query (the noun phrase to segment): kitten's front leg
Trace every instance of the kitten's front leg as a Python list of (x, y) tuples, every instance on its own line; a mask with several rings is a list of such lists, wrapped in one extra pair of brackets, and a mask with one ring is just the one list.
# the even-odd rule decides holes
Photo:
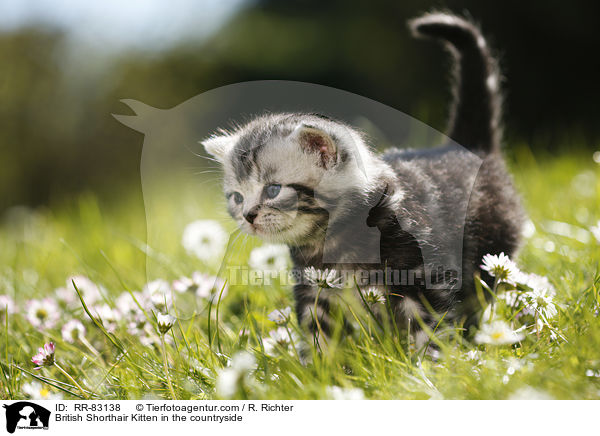
[(307, 329), (312, 333), (315, 343), (321, 349), (325, 348), (331, 332), (330, 304), (327, 296), (322, 294), (328, 290), (322, 290), (320, 293), (318, 287), (304, 284), (296, 284), (294, 287), (294, 294), (296, 305), (296, 312), (298, 319), (300, 325)]

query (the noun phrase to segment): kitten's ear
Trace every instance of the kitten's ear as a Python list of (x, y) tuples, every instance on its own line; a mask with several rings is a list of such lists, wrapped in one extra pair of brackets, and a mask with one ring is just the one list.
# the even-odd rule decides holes
[(206, 151), (218, 161), (222, 163), (225, 159), (225, 157), (234, 145), (236, 138), (234, 135), (224, 134), (222, 135), (214, 135), (207, 139), (200, 142), (204, 147)]
[(326, 169), (337, 162), (337, 147), (335, 142), (327, 132), (318, 128), (309, 125), (301, 124), (296, 128), (292, 134), (303, 148), (304, 149), (310, 152), (319, 154), (321, 158), (321, 165)]

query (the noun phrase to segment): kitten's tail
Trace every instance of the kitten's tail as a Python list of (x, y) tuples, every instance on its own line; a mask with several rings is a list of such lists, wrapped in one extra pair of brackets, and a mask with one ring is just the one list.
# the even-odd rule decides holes
[(491, 55), (487, 44), (480, 31), (473, 23), (454, 15), (443, 13), (430, 13), (410, 21), (409, 26), (415, 36), (436, 38), (445, 42), (455, 59), (453, 95), (454, 99), (449, 126), (449, 136), (459, 144), (473, 151), (490, 152), (498, 149), (501, 138), (500, 118), (501, 114), (501, 95), (499, 91), (499, 82), (500, 78), (496, 60)]

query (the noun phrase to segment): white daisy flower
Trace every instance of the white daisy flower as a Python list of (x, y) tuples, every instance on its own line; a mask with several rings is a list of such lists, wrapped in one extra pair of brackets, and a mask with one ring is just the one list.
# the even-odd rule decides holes
[(479, 351), (477, 350), (469, 350), (466, 354), (467, 361), (468, 360), (475, 360), (479, 359)]
[(336, 270), (332, 269), (331, 270), (327, 269), (323, 270), (317, 269), (311, 266), (311, 267), (305, 269), (304, 271), (306, 279), (309, 284), (317, 286), (324, 289), (338, 288), (342, 288), (344, 285), (341, 277), (339, 277)]
[(251, 253), (250, 252), (249, 263), (250, 267), (258, 271), (262, 271), (275, 272), (283, 270), (288, 266), (288, 246), (281, 244), (269, 244), (253, 249)]
[(555, 290), (554, 286), (550, 283), (547, 277), (541, 276), (531, 273), (518, 272), (515, 276), (515, 282), (522, 286), (528, 287), (533, 290), (543, 290), (548, 291), (551, 295), (555, 295)]
[(148, 323), (148, 321), (144, 315), (141, 311), (140, 313), (133, 314), (127, 323), (127, 330), (130, 335), (135, 336), (139, 336), (144, 329)]
[(172, 297), (170, 285), (166, 280), (158, 279), (147, 283), (142, 290), (145, 299), (150, 305), (149, 309), (155, 308), (161, 311), (167, 311), (172, 305)]
[(239, 381), (240, 383), (241, 374), (237, 371), (232, 368), (223, 368), (218, 372), (218, 376), (216, 382), (216, 390), (219, 397), (226, 398), (230, 398), (234, 396), (238, 389)]
[(525, 337), (521, 332), (515, 332), (505, 321), (494, 321), (490, 323), (482, 325), (480, 330), (475, 337), (475, 342), (482, 344), (499, 345), (512, 344), (521, 340)]
[(36, 400), (62, 400), (63, 398), (61, 394), (52, 392), (39, 382), (34, 381), (29, 383), (24, 384), (21, 389), (23, 393), (31, 399)]
[(187, 225), (183, 233), (182, 244), (187, 252), (194, 255), (201, 260), (205, 261), (209, 261), (221, 255), (227, 241), (227, 234), (218, 222), (211, 220), (197, 220)]
[(233, 356), (230, 367), (225, 368), (220, 370), (216, 382), (216, 390), (218, 395), (223, 398), (230, 398), (234, 396), (243, 385), (249, 382), (249, 373), (256, 368), (256, 361), (253, 355), (245, 351), (240, 351)]
[(71, 286), (70, 288), (64, 287), (60, 287), (54, 290), (55, 294), (58, 301), (63, 302), (68, 306), (73, 306), (79, 303), (79, 300), (73, 287)]
[(92, 314), (95, 314), (97, 319), (100, 321), (107, 331), (113, 333), (117, 329), (117, 324), (121, 319), (121, 314), (112, 308), (107, 304), (102, 304), (91, 309)]
[(192, 280), (194, 279), (187, 277), (183, 276), (177, 279), (172, 282), (172, 289), (179, 293), (183, 293), (191, 291), (195, 291), (198, 285)]
[(176, 321), (176, 318), (168, 314), (164, 314), (160, 313), (158, 314), (157, 315), (157, 324), (159, 333), (163, 335), (167, 333), (172, 327)]
[(517, 291), (513, 290), (508, 290), (497, 295), (497, 300), (504, 302), (508, 307), (513, 308), (517, 308), (525, 304), (525, 300), (521, 293)]
[(26, 317), (32, 326), (38, 329), (43, 330), (53, 328), (60, 318), (60, 311), (56, 302), (48, 297), (42, 300), (29, 300), (26, 305)]
[(230, 366), (234, 369), (238, 371), (243, 371), (248, 372), (252, 370), (256, 369), (256, 360), (254, 356), (250, 353), (246, 351), (240, 351), (235, 354), (231, 359)]
[(516, 264), (508, 256), (503, 253), (499, 255), (486, 254), (483, 258), (483, 263), (480, 267), (494, 277), (495, 277), (502, 282), (512, 282), (519, 270)]
[(337, 386), (328, 386), (326, 389), (328, 396), (334, 400), (365, 400), (364, 393), (360, 388), (344, 388)]
[(190, 292), (194, 292), (197, 297), (205, 299), (213, 297), (218, 297), (223, 290), (222, 296), (224, 297), (228, 291), (228, 287), (223, 279), (211, 275), (198, 272), (194, 272), (190, 278), (186, 277), (182, 277), (173, 282), (173, 289), (179, 293)]
[(268, 319), (277, 324), (281, 325), (285, 324), (289, 321), (291, 313), (291, 307), (287, 307), (283, 309), (277, 309), (273, 311), (268, 315)]
[(103, 287), (96, 284), (86, 277), (81, 275), (77, 275), (68, 278), (66, 282), (66, 292), (72, 292), (75, 303), (79, 303), (79, 299), (74, 288), (73, 283), (74, 282), (81, 294), (84, 300), (87, 305), (92, 305), (101, 300), (103, 295), (106, 291)]
[(374, 286), (367, 288), (364, 292), (364, 298), (367, 304), (374, 305), (379, 303), (384, 304), (386, 303), (386, 295), (384, 291), (380, 288)]
[(15, 310), (16, 306), (13, 299), (10, 296), (6, 295), (0, 295), (0, 317), (4, 314), (6, 313), (11, 314), (15, 313)]
[(554, 302), (553, 296), (547, 289), (539, 288), (526, 293), (524, 295), (528, 305), (533, 309), (539, 312), (544, 318), (549, 319), (554, 318), (558, 313), (556, 306)]
[(86, 334), (86, 330), (83, 324), (79, 320), (73, 319), (64, 324), (61, 330), (62, 337), (66, 342), (73, 343), (78, 340)]
[(145, 301), (144, 295), (138, 292), (134, 292), (135, 301), (133, 297), (129, 292), (125, 291), (120, 294), (115, 300), (115, 307), (118, 312), (124, 317), (126, 317), (137, 314), (141, 312), (141, 310), (135, 300), (144, 307)]
[(266, 354), (273, 355), (282, 350), (286, 351), (290, 351), (293, 343), (297, 342), (297, 339), (294, 334), (290, 335), (289, 331), (284, 327), (280, 327), (275, 330), (269, 331), (269, 337), (263, 339), (263, 346)]

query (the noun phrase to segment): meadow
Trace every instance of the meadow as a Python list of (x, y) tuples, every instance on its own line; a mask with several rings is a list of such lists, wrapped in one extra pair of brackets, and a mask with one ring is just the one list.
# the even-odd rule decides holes
[[(522, 273), (534, 273), (546, 292), (533, 302), (534, 286), (499, 283), (492, 291), (498, 296), (493, 308), (482, 314), (482, 325), (459, 334), (460, 326), (441, 325), (432, 340), (438, 353), (417, 348), (413, 338), (405, 332), (395, 335), (371, 315), (371, 306), (386, 303), (376, 299), (354, 302), (347, 291), (337, 291), (350, 313), (354, 327), (352, 335), (333, 335), (325, 351), (320, 353), (286, 307), (293, 307), (291, 289), (276, 279), (269, 285), (231, 285), (213, 278), (221, 273), (221, 255), (210, 258), (212, 248), (198, 252), (182, 243), (182, 225), (169, 226), (169, 220), (184, 220), (176, 209), (164, 212), (160, 250), (146, 234), (145, 213), (138, 188), (122, 189), (109, 200), (87, 193), (42, 209), (13, 208), (5, 213), (0, 230), (0, 370), (0, 399), (46, 398), (129, 399), (147, 398), (186, 399), (600, 399), (600, 152), (571, 152), (535, 156), (527, 146), (516, 146), (508, 158), (530, 219), (524, 231), (524, 245), (514, 260)], [(266, 266), (286, 267), (287, 259), (277, 248), (261, 249), (261, 241), (236, 236), (224, 250), (232, 263), (251, 269)], [(233, 232), (234, 224), (226, 217), (216, 182), (200, 194), (207, 213), (199, 219), (214, 220), (211, 235)], [(175, 320), (161, 315), (175, 312), (174, 301), (186, 303), (186, 315)], [(38, 349), (52, 342), (40, 356)]]

